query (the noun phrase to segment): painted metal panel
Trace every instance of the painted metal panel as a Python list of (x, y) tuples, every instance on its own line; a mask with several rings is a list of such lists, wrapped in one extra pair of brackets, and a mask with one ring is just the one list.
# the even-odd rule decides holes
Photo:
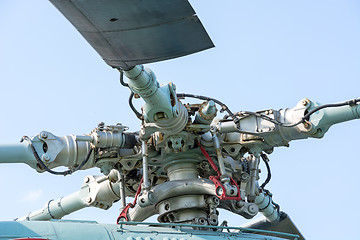
[(100, 55), (106, 63), (113, 67), (126, 69), (135, 65), (159, 61), (183, 56), (207, 49), (214, 46), (211, 40), (190, 4), (187, 0), (149, 0), (145, 1), (137, 0), (105, 0), (101, 1), (91, 0), (50, 0), (75, 27)]
[[(250, 233), (247, 233), (250, 229), (243, 229), (237, 232), (227, 232), (232, 228), (222, 227), (224, 231), (195, 230), (191, 228), (197, 225), (175, 224), (172, 228), (170, 224), (148, 223), (125, 223), (121, 225), (105, 224), (99, 224), (95, 222), (67, 221), (13, 221), (9, 222), (0, 222), (0, 240), (29, 238), (40, 239), (65, 240), (85, 239), (90, 240), (94, 239), (111, 240), (117, 239), (138, 240), (152, 240), (159, 239), (164, 240), (187, 239), (198, 240), (202, 239), (213, 240), (217, 239), (240, 240), (266, 240), (297, 239), (295, 235), (278, 233), (286, 238), (273, 237)], [(260, 232), (267, 232), (260, 230), (253, 230)], [(205, 227), (216, 227), (214, 226), (202, 226)]]

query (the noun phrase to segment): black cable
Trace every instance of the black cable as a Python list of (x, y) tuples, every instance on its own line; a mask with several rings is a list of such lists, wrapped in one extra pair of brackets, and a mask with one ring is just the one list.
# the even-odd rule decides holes
[(133, 96), (134, 98), (134, 94), (131, 90), (131, 93), (129, 97), (129, 101), (128, 102), (130, 107), (135, 114), (138, 119), (142, 120), (142, 114), (139, 112), (137, 110), (134, 106), (132, 102)]
[(121, 85), (129, 88), (131, 92), (131, 94), (130, 94), (128, 103), (130, 107), (135, 114), (138, 119), (142, 120), (142, 115), (141, 113), (137, 111), (132, 102), (134, 95), (134, 94), (131, 90), (128, 84), (129, 83), (124, 82), (124, 74), (122, 70), (118, 70), (120, 71), (120, 81)]
[(221, 112), (225, 111), (235, 120), (234, 115), (230, 109), (225, 104), (220, 101), (216, 99), (204, 96), (191, 94), (181, 93), (177, 93), (177, 97), (179, 98), (183, 98), (187, 97), (194, 98), (202, 100), (210, 101), (211, 100), (213, 101), (222, 107), (223, 108), (219, 111)]
[(349, 101), (333, 104), (325, 104), (315, 108), (309, 112), (304, 115), (301, 119), (301, 120), (293, 124), (287, 124), (280, 122), (277, 120), (269, 117), (260, 113), (253, 112), (249, 111), (242, 111), (234, 114), (234, 116), (243, 115), (252, 115), (263, 119), (283, 127), (293, 127), (298, 125), (304, 122), (309, 119), (310, 116), (316, 112), (322, 109), (332, 107), (339, 107), (349, 105), (349, 106), (353, 106), (360, 102), (360, 99), (354, 99)]
[(325, 108), (334, 107), (339, 107), (348, 105), (351, 106), (355, 106), (359, 101), (360, 103), (360, 99), (355, 99), (351, 100), (339, 103), (331, 104), (325, 104), (318, 107), (312, 110), (306, 114), (304, 115), (303, 119), (308, 120), (310, 116), (311, 115), (317, 111), (318, 111)]
[(315, 108), (303, 116), (301, 120), (298, 122), (294, 124), (287, 125), (282, 123), (282, 126), (285, 127), (293, 127), (308, 120), (311, 115), (320, 110), (325, 108), (336, 107), (347, 106), (345, 105), (353, 106), (360, 102), (360, 98), (356, 99), (355, 99), (339, 103), (331, 104), (325, 104)]
[[(265, 186), (270, 182), (271, 178), (271, 172), (269, 163), (269, 159), (265, 153), (261, 153), (260, 155), (266, 166), (267, 170), (267, 177), (263, 184), (260, 186), (260, 190), (264, 192), (264, 193), (270, 197), (269, 205), (271, 201), (271, 204), (274, 205), (275, 209), (280, 213), (280, 205), (274, 202), (272, 198), (272, 194), (269, 190), (265, 189)], [(263, 208), (264, 210), (267, 206), (264, 208)]]
[(123, 71), (120, 71), (120, 81), (121, 85), (126, 86), (124, 87), (129, 87), (128, 83), (125, 83), (123, 79), (124, 74)]
[(267, 170), (267, 177), (263, 184), (260, 187), (260, 189), (264, 189), (266, 185), (270, 182), (271, 178), (271, 172), (269, 162), (269, 160), (266, 154), (262, 153), (260, 154), (262, 155), (260, 155), (266, 166)]
[(28, 141), (29, 145), (38, 164), (39, 164), (41, 168), (50, 173), (56, 175), (61, 175), (65, 176), (73, 173), (81, 169), (88, 161), (93, 150), (93, 148), (90, 148), (84, 160), (81, 162), (79, 166), (78, 166), (73, 170), (70, 169), (65, 171), (60, 172), (54, 171), (48, 168), (40, 158), (37, 152), (32, 143), (32, 140), (27, 136), (23, 136), (20, 142), (23, 142), (24, 140)]

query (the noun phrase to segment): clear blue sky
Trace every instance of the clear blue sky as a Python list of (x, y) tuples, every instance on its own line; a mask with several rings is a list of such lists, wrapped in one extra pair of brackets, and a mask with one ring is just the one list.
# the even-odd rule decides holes
[[(192, 4), (215, 44), (216, 48), (186, 57), (149, 65), (162, 83), (174, 82), (179, 92), (195, 93), (214, 97), (223, 101), (234, 111), (292, 107), (304, 97), (323, 103), (332, 103), (359, 97), (360, 75), (360, 2), (356, 0), (248, 1), (207, 1), (191, 0)], [(57, 135), (89, 133), (101, 121), (110, 124), (120, 122), (134, 130), (139, 129), (139, 124), (127, 105), (128, 91), (118, 83), (119, 74), (106, 65), (97, 54), (48, 1), (31, 1), (9, 0), (0, 2), (0, 83), (1, 89), (0, 144), (15, 143), (24, 135), (32, 136), (45, 129)], [(358, 200), (360, 196), (358, 188), (360, 165), (359, 148), (360, 121), (357, 120), (332, 127), (322, 140), (313, 139), (292, 142), (289, 148), (278, 148), (270, 157), (273, 177), (268, 187), (283, 210), (289, 214), (305, 236), (309, 239), (349, 239), (360, 239), (360, 227)], [(1, 190), (0, 207), (0, 220), (10, 220), (42, 207), (49, 199), (55, 199), (78, 190), (85, 175), (100, 173), (97, 169), (79, 172), (69, 177), (53, 176), (47, 173), (39, 174), (27, 166), (19, 164), (2, 164), (0, 168), (0, 186)], [(71, 215), (67, 218), (96, 220), (100, 222), (113, 223), (117, 218), (119, 205), (115, 204), (112, 209), (106, 211), (90, 208)], [(244, 223), (242, 217), (221, 212), (221, 219), (227, 219), (233, 226)]]

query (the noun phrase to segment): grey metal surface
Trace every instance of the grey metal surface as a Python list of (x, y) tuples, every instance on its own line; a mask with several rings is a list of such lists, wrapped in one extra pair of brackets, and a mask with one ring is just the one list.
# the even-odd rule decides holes
[[(109, 224), (101, 224), (91, 221), (73, 221), (53, 221), (41, 222), (37, 221), (7, 222), (0, 222), (0, 240), (34, 238), (32, 239), (72, 240), (85, 239), (90, 240), (105, 239), (114, 240), (118, 239), (139, 240), (153, 240), (157, 239), (162, 240), (177, 239), (206, 240), (217, 240), (221, 239), (228, 240), (269, 240), (296, 239), (296, 235), (280, 233), (276, 234), (276, 237), (270, 237), (247, 232), (251, 232), (262, 233), (267, 231), (252, 229), (233, 228), (214, 226), (203, 226), (197, 225), (181, 224), (139, 223), (127, 223), (123, 222), (119, 225)], [(224, 231), (212, 231), (194, 230), (195, 227), (202, 227), (210, 229), (221, 229)], [(238, 232), (226, 232), (233, 229), (242, 230)]]
[[(242, 225), (241, 227), (255, 229), (259, 229), (271, 231), (282, 232), (291, 234), (295, 234), (299, 236), (299, 240), (305, 240), (304, 236), (301, 233), (288, 215), (284, 213), (282, 213), (282, 217), (281, 217), (280, 221), (272, 222), (266, 221), (268, 220), (264, 217), (258, 218), (260, 219), (255, 219), (255, 221)], [(272, 234), (270, 233), (259, 233), (265, 235), (272, 236)]]
[(137, 0), (105, 0), (101, 1), (93, 0), (50, 0), (59, 10), (74, 26), (109, 65), (116, 68), (129, 69), (129, 67), (140, 64), (154, 62), (183, 56), (214, 47), (214, 46), (206, 31), (187, 0), (149, 0), (145, 1)]

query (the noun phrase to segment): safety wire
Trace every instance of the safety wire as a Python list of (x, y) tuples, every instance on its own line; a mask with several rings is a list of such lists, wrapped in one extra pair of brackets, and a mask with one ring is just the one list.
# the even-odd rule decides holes
[(32, 143), (32, 140), (27, 136), (23, 136), (20, 142), (23, 142), (24, 140), (28, 141), (30, 147), (36, 160), (39, 165), (41, 169), (43, 169), (48, 172), (55, 175), (61, 175), (65, 176), (73, 173), (81, 169), (88, 161), (93, 150), (93, 149), (91, 146), (85, 158), (76, 168), (67, 170), (65, 171), (57, 172), (59, 171), (54, 171), (48, 168), (45, 164), (40, 158), (35, 148)]

